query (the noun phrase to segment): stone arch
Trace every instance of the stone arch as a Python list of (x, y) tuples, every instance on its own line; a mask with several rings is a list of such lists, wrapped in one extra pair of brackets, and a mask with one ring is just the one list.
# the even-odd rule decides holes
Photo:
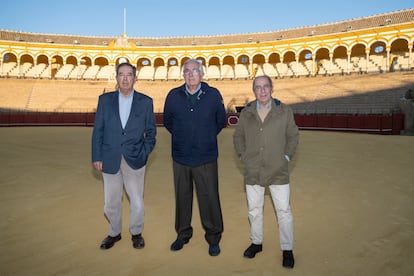
[(153, 62), (150, 58), (146, 57), (142, 57), (137, 60), (137, 65), (136, 63), (137, 69), (137, 78), (141, 80), (154, 80), (154, 69)]
[(235, 77), (236, 79), (243, 78), (241, 79), (246, 79), (250, 78), (251, 74), (250, 67), (251, 63), (250, 58), (246, 53), (241, 53), (237, 56), (237, 60), (235, 64)]
[(252, 64), (253, 68), (251, 76), (251, 78), (255, 78), (255, 76), (260, 75), (268, 75), (265, 73), (264, 66), (265, 62), (266, 64), (266, 59), (264, 54), (262, 53), (255, 53), (252, 58)]
[(397, 38), (391, 42), (390, 47), (389, 69), (391, 71), (400, 71), (407, 70), (410, 66), (409, 44), (407, 39), (405, 38)]
[(207, 80), (210, 79), (219, 79), (221, 78), (220, 71), (221, 64), (220, 59), (218, 56), (214, 55), (209, 57), (208, 62), (207, 73), (206, 71), (205, 77)]
[(361, 42), (352, 45), (350, 49), (349, 66), (349, 73), (360, 73), (366, 72), (366, 68), (369, 61), (369, 57), (367, 55), (366, 44)]
[(2, 55), (3, 59), (3, 61), (8, 62), (17, 62), (18, 60), (18, 56), (15, 52), (11, 51), (7, 51), (9, 52), (6, 52)]
[(234, 79), (235, 77), (235, 71), (234, 73), (235, 65), (235, 58), (231, 55), (227, 55), (222, 58), (222, 60), (220, 70), (220, 78), (223, 79)]
[(73, 55), (70, 55), (66, 57), (66, 62), (67, 64), (71, 64), (75, 66), (79, 65), (78, 64), (78, 58)]
[(280, 53), (276, 52), (273, 52), (269, 54), (268, 59), (268, 63), (275, 64), (281, 62)]
[(178, 58), (179, 57), (173, 56), (167, 58), (167, 67), (168, 69), (167, 74), (167, 78), (170, 79), (178, 80), (181, 79), (181, 65)]
[(155, 58), (153, 63), (154, 71), (154, 80), (167, 80), (167, 76), (168, 72), (167, 67), (163, 58), (159, 57), (157, 58)]
[(308, 48), (304, 48), (304, 49), (299, 50), (298, 54), (297, 67), (295, 70), (295, 74), (300, 76), (302, 75), (306, 76), (310, 76), (314, 74), (313, 61), (313, 54), (312, 50)]
[(323, 46), (315, 51), (315, 70), (314, 74), (317, 75), (325, 75), (325, 76), (330, 74), (331, 63), (330, 58), (329, 50), (330, 49), (325, 46)]

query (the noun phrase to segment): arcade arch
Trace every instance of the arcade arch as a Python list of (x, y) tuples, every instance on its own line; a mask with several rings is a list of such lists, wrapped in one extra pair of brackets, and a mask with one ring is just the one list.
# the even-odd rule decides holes
[(36, 78), (89, 79), (114, 79), (114, 67), (118, 64), (120, 59), (124, 58), (136, 65), (139, 79), (156, 80), (182, 80), (181, 66), (185, 60), (194, 57), (202, 62), (206, 79), (247, 79), (259, 74), (266, 74), (274, 78), (345, 74), (382, 73), (392, 71), (401, 71), (412, 70), (412, 55), (414, 34), (410, 33), (397, 32), (393, 34), (374, 32), (368, 37), (364, 38), (360, 36), (348, 37), (344, 36), (328, 43), (322, 39), (310, 41), (304, 36), (303, 42), (291, 47), (288, 42), (284, 44), (279, 40), (266, 46), (259, 43), (253, 45), (247, 44), (242, 47), (238, 45), (226, 47), (222, 50), (215, 48), (210, 55), (209, 46), (204, 46), (205, 51), (199, 49), (191, 53), (191, 48), (185, 49), (156, 49), (152, 52), (128, 51), (114, 53), (110, 50), (97, 55), (84, 50), (67, 49), (65, 45), (57, 45), (61, 50), (56, 50), (51, 53), (30, 44), (25, 49), (13, 50), (11, 46), (6, 49), (0, 49), (0, 77)]

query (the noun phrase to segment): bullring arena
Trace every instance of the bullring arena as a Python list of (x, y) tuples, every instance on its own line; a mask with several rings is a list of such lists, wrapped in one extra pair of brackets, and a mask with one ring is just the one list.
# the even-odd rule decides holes
[[(196, 275), (412, 275), (414, 268), (413, 182), (414, 136), (404, 134), (404, 114), (400, 106), (407, 89), (414, 89), (413, 56), (414, 28), (414, 8), (385, 14), (327, 24), (273, 32), (201, 37), (153, 38), (128, 37), (125, 33), (118, 37), (92, 37), (29, 33), (0, 30), (0, 164), (0, 192), (1, 232), (0, 275), (169, 275), (173, 274)], [(181, 252), (170, 252), (169, 245), (174, 239), (174, 198), (170, 152), (170, 136), (162, 126), (163, 103), (168, 90), (183, 83), (180, 66), (189, 58), (199, 58), (205, 69), (205, 80), (222, 92), (230, 124), (219, 135), (219, 174), (224, 223), (222, 253), (217, 258), (208, 256), (196, 202), (193, 216), (194, 238)], [(101, 240), (106, 234), (107, 224), (103, 215), (103, 192), (101, 176), (92, 169), (90, 162), (90, 142), (94, 113), (99, 95), (115, 88), (114, 67), (125, 59), (139, 68), (136, 89), (154, 98), (154, 109), (159, 117), (157, 144), (148, 164), (145, 190), (146, 222), (143, 234), (148, 245), (142, 250), (134, 250), (129, 240), (127, 202), (124, 202), (124, 223), (123, 238), (113, 249), (104, 252), (98, 249)], [(292, 206), (295, 223), (295, 269), (287, 270), (281, 267), (277, 236), (277, 224), (269, 197), (265, 203), (264, 251), (251, 261), (241, 256), (249, 242), (249, 229), (241, 165), (235, 156), (232, 143), (233, 124), (237, 122), (237, 108), (252, 100), (251, 79), (260, 73), (273, 77), (276, 97), (292, 107), (300, 130), (300, 142), (297, 154), (291, 162)]]

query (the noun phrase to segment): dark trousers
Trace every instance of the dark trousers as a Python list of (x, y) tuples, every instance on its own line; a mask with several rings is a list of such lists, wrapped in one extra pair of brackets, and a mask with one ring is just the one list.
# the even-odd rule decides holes
[(202, 225), (205, 231), (205, 239), (210, 244), (219, 244), (223, 230), (223, 222), (219, 196), (218, 181), (218, 174), (217, 161), (196, 167), (191, 167), (182, 165), (174, 161), (173, 164), (174, 179), (176, 206), (176, 211), (175, 228), (179, 239), (188, 240), (192, 237), (193, 231), (191, 224), (193, 200), (193, 182), (195, 186)]

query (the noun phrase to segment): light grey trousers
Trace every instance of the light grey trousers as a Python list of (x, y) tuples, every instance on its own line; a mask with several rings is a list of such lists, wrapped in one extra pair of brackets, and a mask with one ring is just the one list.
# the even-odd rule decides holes
[[(290, 206), (290, 187), (289, 183), (284, 185), (270, 185), (269, 188), (273, 204), (276, 211), (279, 229), (279, 241), (281, 250), (293, 250), (293, 219)], [(248, 209), (248, 214), (250, 225), (250, 237), (253, 244), (262, 244), (263, 240), (263, 220), (264, 198), (265, 188), (258, 185), (246, 185)]]
[(137, 170), (132, 169), (122, 156), (120, 170), (115, 174), (102, 173), (104, 185), (104, 211), (105, 215), (108, 220), (110, 225), (108, 234), (111, 236), (115, 236), (121, 233), (122, 229), (122, 202), (124, 187), (130, 203), (130, 219), (129, 230), (132, 236), (139, 234), (143, 231), (144, 223), (144, 209), (143, 194), (144, 190), (145, 166)]

